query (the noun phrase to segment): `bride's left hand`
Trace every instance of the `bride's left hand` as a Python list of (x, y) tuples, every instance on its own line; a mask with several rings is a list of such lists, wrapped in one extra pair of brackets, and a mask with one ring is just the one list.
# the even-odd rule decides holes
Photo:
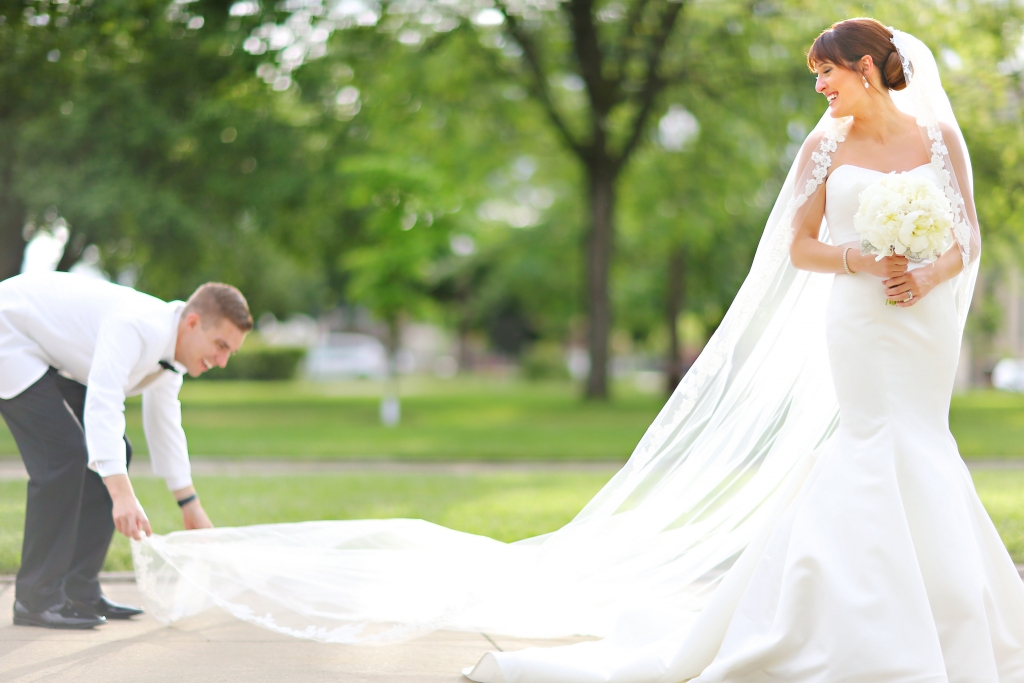
[[(930, 265), (909, 271), (899, 276), (883, 280), (888, 300), (900, 307), (910, 307), (926, 296), (938, 283), (934, 266)], [(908, 302), (907, 300), (912, 292), (913, 296)]]

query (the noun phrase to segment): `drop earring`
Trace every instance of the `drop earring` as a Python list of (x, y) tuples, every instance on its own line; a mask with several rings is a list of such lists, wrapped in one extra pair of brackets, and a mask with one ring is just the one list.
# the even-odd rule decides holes
[(863, 83), (865, 89), (869, 89), (870, 87), (869, 83), (864, 75), (862, 75), (862, 79)]

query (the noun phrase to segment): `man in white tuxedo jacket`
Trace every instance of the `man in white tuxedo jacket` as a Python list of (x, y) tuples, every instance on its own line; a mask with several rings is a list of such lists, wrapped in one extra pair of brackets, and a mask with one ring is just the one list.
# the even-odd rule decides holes
[(232, 286), (207, 282), (186, 301), (165, 302), (135, 290), (93, 278), (64, 273), (21, 274), (0, 283), (0, 411), (16, 441), (29, 475), (22, 562), (16, 581), (15, 624), (59, 628), (92, 628), (111, 618), (128, 618), (142, 610), (109, 602), (102, 593), (97, 579), (115, 529), (136, 540), (152, 531), (127, 475), (132, 447), (125, 433), (125, 397), (141, 394), (143, 424), (154, 472), (162, 476), (180, 504), (186, 529), (213, 527), (193, 488), (178, 395), (186, 371), (194, 377), (215, 366), (223, 367), (254, 325), (245, 298)]

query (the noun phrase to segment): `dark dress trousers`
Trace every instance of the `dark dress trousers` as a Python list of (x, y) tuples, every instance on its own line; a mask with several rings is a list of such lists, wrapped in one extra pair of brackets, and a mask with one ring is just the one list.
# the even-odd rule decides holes
[[(87, 387), (61, 375), (51, 367), (39, 380), (19, 395), (7, 400), (0, 399), (0, 412), (14, 437), (29, 475), (22, 560), (16, 583), (16, 599), (35, 613), (70, 599), (93, 602), (100, 597), (98, 574), (104, 562), (115, 527), (112, 518), (112, 501), (100, 475), (88, 468), (88, 456), (83, 425)], [(127, 461), (131, 460), (132, 448), (126, 435)]]

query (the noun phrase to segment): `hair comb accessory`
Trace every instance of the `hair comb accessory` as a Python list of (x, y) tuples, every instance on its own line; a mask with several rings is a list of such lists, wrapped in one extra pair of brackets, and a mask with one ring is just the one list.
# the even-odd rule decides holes
[(894, 36), (890, 39), (893, 44), (895, 50), (900, 58), (906, 83), (909, 87), (914, 75), (914, 68), (912, 63), (904, 54), (900, 49), (897, 43), (895, 36), (896, 30), (892, 27), (888, 27), (889, 30)]

